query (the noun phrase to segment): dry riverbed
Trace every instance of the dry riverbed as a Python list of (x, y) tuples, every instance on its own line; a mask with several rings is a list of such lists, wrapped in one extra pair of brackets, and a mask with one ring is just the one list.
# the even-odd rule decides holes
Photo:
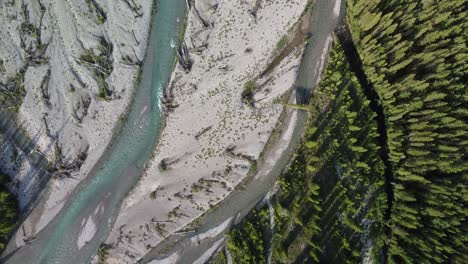
[[(181, 55), (163, 100), (167, 114), (165, 126), (153, 158), (147, 165), (147, 169), (140, 181), (124, 201), (113, 229), (106, 243), (112, 245), (108, 258), (111, 263), (131, 263), (135, 262), (166, 237), (181, 229), (224, 198), (253, 170), (284, 109), (283, 102), (293, 87), (304, 46), (298, 45), (265, 76), (259, 76), (287, 44), (305, 8), (307, 1), (297, 0), (272, 2), (268, 1), (206, 1), (196, 1), (189, 13), (184, 41), (187, 49), (181, 49)], [(245, 96), (244, 85), (250, 82), (257, 89), (249, 96)]]

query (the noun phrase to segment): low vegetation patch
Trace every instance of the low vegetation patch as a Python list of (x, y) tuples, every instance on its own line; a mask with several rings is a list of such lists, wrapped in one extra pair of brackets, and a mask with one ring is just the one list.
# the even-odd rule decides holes
[(248, 80), (244, 85), (244, 88), (241, 95), (243, 102), (248, 104), (253, 105), (254, 101), (253, 96), (254, 98), (254, 94), (257, 88), (257, 85), (255, 81), (251, 79), (252, 80)]
[(104, 37), (100, 37), (100, 42), (97, 51), (91, 49), (87, 49), (84, 54), (80, 56), (79, 62), (90, 68), (98, 85), (99, 90), (98, 93), (98, 98), (105, 100), (109, 100), (113, 93), (113, 92), (108, 86), (107, 79), (113, 70), (113, 58), (112, 60), (113, 47), (112, 43), (108, 42)]
[(104, 24), (107, 19), (107, 18), (106, 14), (101, 6), (94, 0), (86, 0), (87, 3), (89, 8), (90, 13), (94, 14), (96, 17), (96, 22), (99, 26), (100, 25)]
[(18, 219), (18, 208), (16, 200), (14, 196), (8, 191), (7, 186), (9, 181), (9, 177), (0, 173), (0, 252), (2, 252), (5, 248), (12, 231), (15, 226)]
[(285, 48), (288, 43), (288, 37), (285, 35), (284, 34), (278, 42), (277, 41), (276, 48), (278, 50), (283, 50), (281, 49)]
[(5, 85), (0, 82), (0, 109), (7, 109), (14, 112), (18, 112), (21, 105), (26, 94), (24, 86), (25, 70), (23, 67), (15, 76), (8, 78)]
[(98, 258), (98, 263), (101, 264), (105, 264), (107, 263), (107, 259), (109, 255), (111, 247), (110, 245), (106, 244), (102, 243), (98, 249), (98, 254), (97, 252)]

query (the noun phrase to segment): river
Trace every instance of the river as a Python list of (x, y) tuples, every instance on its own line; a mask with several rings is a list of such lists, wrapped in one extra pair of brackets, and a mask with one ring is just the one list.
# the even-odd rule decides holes
[(34, 240), (5, 257), (5, 263), (17, 264), (40, 263), (55, 263), (60, 264), (75, 263), (88, 263), (108, 234), (118, 212), (122, 200), (138, 180), (143, 171), (145, 163), (150, 157), (157, 141), (162, 124), (162, 116), (160, 99), (162, 91), (168, 84), (174, 66), (175, 51), (172, 44), (176, 42), (185, 16), (186, 4), (184, 0), (156, 0), (157, 9), (152, 21), (152, 28), (143, 68), (142, 80), (134, 95), (127, 119), (98, 163), (93, 171), (74, 191), (59, 214), (40, 232)]
[[(177, 33), (185, 14), (185, 1), (181, 0), (164, 1), (158, 0), (156, 13), (154, 17), (148, 52), (144, 62), (142, 82), (135, 95), (127, 121), (101, 160), (96, 170), (84, 181), (80, 184), (62, 210), (51, 222), (32, 242), (24, 246), (6, 259), (6, 263), (87, 263), (108, 234), (122, 200), (141, 175), (145, 162), (149, 157), (156, 143), (161, 125), (160, 97), (162, 88), (166, 86), (171, 74), (174, 60), (174, 51), (171, 45), (177, 38)], [(196, 233), (187, 233), (183, 235), (175, 235), (163, 242), (146, 255), (141, 262), (146, 263), (155, 259), (165, 259), (171, 262), (190, 263), (203, 260), (207, 254), (220, 246), (225, 233), (234, 224), (240, 221), (273, 187), (282, 170), (287, 164), (305, 129), (307, 114), (301, 111), (289, 110), (284, 121), (287, 125), (284, 130), (290, 132), (290, 138), (286, 140), (281, 136), (276, 144), (285, 144), (284, 149), (273, 166), (269, 162), (259, 163), (256, 179), (246, 182), (244, 188), (238, 188), (221, 203), (192, 225), (196, 229)], [(331, 34), (338, 20), (337, 7), (340, 0), (317, 0), (314, 5), (310, 21), (311, 35), (307, 45), (296, 83), (296, 98), (291, 98), (292, 102), (296, 101), (302, 103), (307, 100), (307, 95), (319, 81)], [(266, 159), (278, 150), (280, 146), (274, 146), (264, 154)], [(87, 234), (80, 234), (84, 229)]]
[[(222, 240), (231, 227), (240, 221), (250, 210), (263, 201), (268, 192), (275, 186), (275, 182), (288, 163), (296, 148), (304, 131), (307, 120), (307, 114), (302, 111), (289, 111), (284, 121), (285, 125), (284, 130), (292, 129), (292, 135), (283, 151), (278, 145), (285, 144), (284, 140), (280, 139), (273, 143), (272, 149), (265, 151), (264, 160), (277, 159), (272, 167), (270, 162), (260, 162), (257, 166), (257, 175), (244, 184), (244, 188), (238, 188), (214, 208), (199, 219), (187, 229), (195, 232), (174, 235), (162, 242), (143, 257), (140, 263), (205, 263), (212, 253), (223, 245)], [(300, 67), (295, 86), (295, 93), (289, 102), (307, 103), (310, 93), (320, 81), (322, 71), (324, 67), (329, 45), (333, 39), (332, 34), (344, 9), (341, 0), (315, 0), (309, 22), (310, 35)], [(282, 150), (280, 158), (275, 156), (278, 150)]]

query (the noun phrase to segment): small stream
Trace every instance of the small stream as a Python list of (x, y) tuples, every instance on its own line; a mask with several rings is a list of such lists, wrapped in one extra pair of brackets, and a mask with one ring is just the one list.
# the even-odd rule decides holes
[(175, 55), (175, 49), (170, 45), (176, 41), (185, 16), (186, 4), (184, 0), (158, 0), (156, 13), (153, 18), (148, 48), (144, 63), (142, 80), (135, 93), (127, 119), (109, 147), (92, 172), (74, 191), (59, 214), (29, 243), (4, 257), (5, 263), (17, 264), (40, 263), (75, 264), (89, 262), (109, 233), (120, 207), (120, 203), (138, 180), (143, 171), (145, 163), (150, 157), (158, 138), (162, 122), (162, 115), (160, 101), (162, 90), (167, 86), (172, 72)]

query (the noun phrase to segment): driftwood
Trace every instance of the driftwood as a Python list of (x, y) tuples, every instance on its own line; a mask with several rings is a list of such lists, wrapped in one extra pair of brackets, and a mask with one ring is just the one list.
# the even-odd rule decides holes
[(233, 69), (232, 68), (232, 67), (228, 66), (230, 65), (225, 65), (223, 66), (219, 66), (218, 69), (223, 70), (221, 71), (227, 72)]
[(132, 35), (137, 45), (141, 44), (140, 43), (136, 37), (135, 32), (136, 31), (132, 30)]
[(193, 47), (193, 51), (197, 54), (201, 54), (202, 52), (208, 48), (208, 42), (205, 41), (204, 43), (199, 46), (196, 46), (195, 43), (194, 39), (191, 35), (190, 37), (191, 43)]
[(85, 88), (86, 86), (80, 75), (76, 72), (75, 68), (71, 66), (70, 68), (73, 75), (78, 82), (81, 87), (81, 88)]
[(180, 160), (179, 158), (173, 159), (167, 158), (163, 158), (165, 159), (162, 159), (159, 165), (159, 167), (161, 171), (165, 171), (169, 169), (171, 165), (176, 163)]
[(161, 171), (165, 171), (171, 168), (170, 167), (170, 166), (179, 162), (182, 158), (186, 157), (186, 156), (191, 154), (189, 151), (178, 157), (166, 158), (162, 159), (159, 164), (159, 168)]
[(180, 230), (173, 233), (177, 234), (181, 234), (192, 233), (197, 232), (197, 229), (186, 229), (184, 230)]
[(193, 64), (193, 60), (191, 59), (189, 51), (184, 41), (181, 44), (180, 42), (177, 48), (177, 55), (179, 63), (185, 71), (185, 72), (189, 72), (191, 69)]
[(40, 88), (42, 95), (43, 98), (46, 106), (50, 107), (51, 105), (50, 100), (49, 87), (49, 83), (51, 71), (50, 68), (49, 68), (41, 83)]
[(231, 157), (238, 158), (246, 160), (250, 163), (255, 164), (256, 162), (255, 158), (249, 155), (241, 154), (242, 153), (235, 154), (234, 151), (236, 148), (236, 146), (232, 145), (226, 148), (226, 154)]
[(26, 67), (30, 65), (39, 65), (47, 63), (49, 59), (45, 55), (48, 45), (48, 43), (42, 43), (41, 34), (41, 30), (44, 16), (45, 12), (45, 6), (39, 1), (41, 15), (40, 13), (39, 25), (37, 26), (31, 23), (27, 6), (23, 1), (21, 8), (22, 15), (24, 19), (20, 26), (19, 37), (20, 35), (20, 44), (21, 48), (25, 51)]
[(204, 28), (206, 28), (210, 27), (210, 23), (203, 18), (199, 12), (195, 5), (193, 5), (193, 10), (196, 16), (202, 24)]
[[(128, 55), (124, 55), (122, 58), (122, 59), (121, 63), (130, 66), (142, 66), (142, 61), (137, 58), (134, 59), (132, 58)], [(136, 58), (136, 54), (135, 52), (135, 56)]]
[(53, 138), (52, 133), (51, 135), (50, 129), (47, 122), (45, 117), (43, 117), (42, 120), (44, 124), (45, 128), (46, 134), (48, 137)]
[(58, 140), (56, 140), (55, 143), (55, 147), (58, 153), (57, 152), (56, 159), (54, 169), (54, 177), (59, 178), (72, 178), (77, 180), (79, 180), (71, 176), (73, 172), (75, 172), (79, 170), (88, 156), (88, 155), (89, 146), (86, 146), (86, 148), (80, 152), (75, 160), (71, 163), (67, 165), (64, 163), (64, 159), (59, 146), (58, 145)]
[[(190, 38), (191, 44), (195, 53), (200, 54), (205, 50), (208, 48), (208, 41), (211, 34), (212, 28), (204, 28), (202, 29), (197, 31), (190, 35)], [(208, 33), (204, 40), (201, 40), (201, 44), (200, 42), (197, 46), (195, 39), (197, 39), (199, 35), (205, 32), (206, 31), (208, 31)]]
[[(88, 109), (91, 103), (91, 97), (88, 94), (80, 96), (80, 100), (77, 105), (77, 108), (73, 107), (73, 109), (72, 116), (76, 119), (78, 123), (81, 123), (84, 118), (85, 117), (86, 117), (88, 113)], [(81, 110), (82, 110), (81, 114), (79, 116), (78, 111)]]
[(136, 15), (133, 17), (138, 18), (143, 16), (142, 7), (141, 5), (137, 5), (134, 0), (123, 0), (132, 11)]
[(195, 139), (197, 139), (197, 140), (204, 134), (209, 131), (212, 127), (213, 126), (208, 126), (210, 127), (207, 127), (202, 130), (195, 135)]
[(192, 4), (193, 6), (192, 0), (186, 0), (187, 10), (190, 10), (192, 8)]
[(175, 221), (171, 220), (157, 220), (156, 218), (152, 218), (151, 221), (153, 223), (172, 223)]
[(175, 85), (177, 82), (181, 77), (180, 75), (177, 75), (175, 78), (167, 88), (163, 90), (163, 95), (161, 100), (163, 104), (166, 108), (167, 110), (171, 111), (179, 106), (179, 105), (174, 103), (174, 89)]
[(182, 192), (178, 192), (174, 194), (174, 197), (176, 197), (180, 199), (185, 199), (189, 200), (193, 199), (193, 194), (184, 195)]
[[(190, 10), (194, 5), (194, 0), (186, 0), (187, 9)], [(211, 6), (210, 5), (210, 9), (214, 9), (215, 10), (217, 9), (219, 5), (218, 0), (216, 3)]]
[(220, 183), (220, 181), (219, 180), (209, 179), (203, 179), (203, 178), (199, 180), (199, 182), (203, 182), (214, 183)]

